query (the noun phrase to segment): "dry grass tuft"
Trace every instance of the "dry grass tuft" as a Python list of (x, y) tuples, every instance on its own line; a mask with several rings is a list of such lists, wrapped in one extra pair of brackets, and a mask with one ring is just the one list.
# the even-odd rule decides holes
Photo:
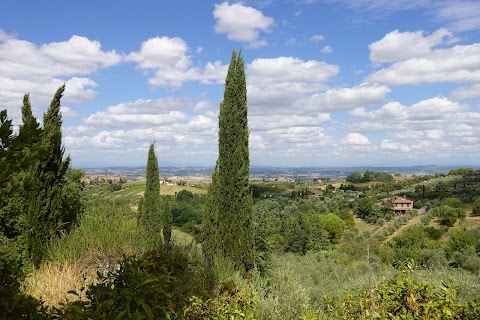
[(67, 293), (73, 289), (80, 294), (80, 288), (85, 287), (96, 279), (96, 267), (83, 265), (77, 262), (74, 263), (67, 261), (61, 262), (45, 262), (39, 269), (34, 271), (25, 281), (25, 292), (36, 298), (41, 299), (49, 306), (58, 306), (61, 302), (72, 301), (80, 299), (85, 299), (84, 292), (82, 297)]

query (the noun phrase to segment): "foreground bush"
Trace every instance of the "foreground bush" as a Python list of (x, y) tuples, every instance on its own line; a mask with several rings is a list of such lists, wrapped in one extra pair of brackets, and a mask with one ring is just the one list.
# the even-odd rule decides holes
[(203, 275), (201, 266), (189, 260), (188, 256), (181, 250), (171, 247), (163, 247), (154, 251), (150, 251), (139, 257), (125, 257), (119, 265), (118, 270), (113, 270), (105, 276), (98, 272), (99, 283), (90, 285), (86, 292), (87, 301), (77, 301), (66, 304), (63, 309), (58, 311), (62, 318), (67, 319), (169, 319), (188, 302), (188, 298), (195, 294), (200, 294), (199, 289), (205, 286), (205, 283), (194, 283), (198, 279), (202, 280)]
[[(476, 303), (467, 303), (463, 304), (458, 302), (455, 290), (447, 286), (443, 286), (440, 291), (435, 291), (433, 287), (427, 284), (416, 281), (411, 278), (409, 274), (412, 266), (408, 266), (405, 271), (394, 277), (386, 280), (379, 284), (377, 288), (372, 288), (371, 291), (365, 291), (361, 294), (359, 299), (350, 294), (341, 299), (335, 300), (328, 297), (324, 299), (325, 311), (325, 317), (332, 319), (462, 319), (464, 320), (480, 318), (480, 304)], [(307, 319), (315, 319), (317, 316), (312, 316)]]

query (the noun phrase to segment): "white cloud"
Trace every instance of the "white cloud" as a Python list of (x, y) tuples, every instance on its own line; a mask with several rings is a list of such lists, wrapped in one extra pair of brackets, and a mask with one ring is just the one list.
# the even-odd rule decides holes
[(274, 59), (256, 59), (247, 65), (246, 71), (247, 77), (247, 89), (250, 108), (252, 114), (265, 114), (265, 112), (271, 112), (289, 114), (300, 114), (305, 111), (298, 108), (292, 109), (293, 106), (300, 100), (304, 99), (313, 93), (326, 88), (324, 83), (339, 72), (339, 66), (328, 64), (322, 61), (317, 61), (313, 60), (307, 61), (292, 57), (279, 57)]
[(80, 75), (86, 75), (117, 64), (121, 62), (123, 56), (114, 51), (103, 51), (100, 42), (91, 40), (85, 37), (74, 35), (67, 41), (47, 43), (38, 45), (9, 35), (0, 30), (0, 104), (9, 107), (18, 107), (25, 92), (31, 93), (32, 105), (43, 105), (49, 102), (57, 88), (65, 82), (67, 86), (63, 103), (79, 103), (93, 99), (96, 93), (94, 89), (98, 85), (92, 80), (85, 77), (76, 77)]
[(457, 102), (453, 102), (445, 98), (441, 98), (436, 97), (421, 101), (413, 105), (408, 109), (407, 114), (407, 118), (410, 120), (430, 120), (443, 119), (447, 118), (449, 114), (455, 114), (459, 112), (466, 111), (470, 108), (466, 105), (463, 105)]
[(324, 112), (331, 112), (348, 111), (356, 109), (360, 107), (376, 105), (384, 101), (386, 94), (390, 92), (390, 90), (387, 86), (368, 83), (364, 83), (360, 85), (352, 88), (341, 88), (328, 90), (325, 92), (313, 95), (304, 101), (298, 102), (305, 105), (310, 109), (313, 109)]
[(289, 38), (285, 43), (286, 46), (290, 46), (291, 47), (296, 46), (298, 45), (298, 41), (294, 38)]
[(63, 118), (73, 117), (77, 117), (78, 115), (79, 114), (70, 108), (68, 107), (61, 107), (61, 113)]
[(187, 53), (189, 49), (185, 41), (177, 36), (172, 38), (163, 36), (152, 38), (142, 43), (140, 51), (130, 53), (125, 60), (136, 62), (139, 68), (143, 70), (148, 70), (154, 72), (153, 76), (149, 78), (149, 83), (154, 86), (164, 86), (178, 88), (182, 86), (183, 82), (193, 80), (199, 78), (197, 70), (192, 67), (192, 62), (190, 57)]
[(422, 57), (409, 59), (402, 61), (396, 62), (385, 68), (375, 72), (366, 78), (369, 81), (397, 85), (414, 84), (426, 82), (426, 83), (449, 82), (480, 82), (480, 43), (475, 43), (470, 45), (458, 45), (450, 48), (442, 49), (435, 49), (430, 53)]
[(140, 99), (133, 102), (123, 103), (110, 107), (105, 111), (96, 112), (85, 119), (85, 123), (90, 126), (97, 128), (117, 128), (134, 127), (145, 128), (155, 126), (160, 126), (183, 121), (186, 117), (185, 113), (180, 111), (192, 105), (192, 101), (185, 98), (171, 98), (167, 97), (153, 100), (148, 100)]
[(448, 23), (448, 27), (453, 30), (459, 32), (474, 30), (480, 30), (480, 19), (478, 18), (480, 15), (480, 3), (477, 1), (466, 1), (443, 1), (433, 7), (433, 11), (437, 19), (444, 23)]
[(372, 0), (329, 0), (329, 2), (335, 2), (340, 3), (345, 6), (351, 9), (366, 12), (371, 12), (377, 14), (379, 13), (384, 14), (389, 14), (398, 11), (412, 10), (413, 9), (422, 8), (431, 3), (431, 0), (398, 0), (394, 1)]
[(188, 47), (184, 40), (178, 37), (174, 37), (172, 38), (164, 36), (165, 37), (158, 37), (152, 38), (142, 43), (140, 51), (131, 53), (125, 58), (138, 63), (139, 68), (144, 69), (166, 69), (173, 68), (186, 69), (191, 66), (191, 61), (190, 57), (186, 55)]
[(284, 129), (292, 127), (320, 127), (327, 122), (332, 121), (330, 114), (318, 114), (315, 116), (285, 115), (270, 115), (266, 116), (262, 115), (258, 115), (250, 116), (249, 122), (249, 126), (250, 130), (256, 132), (268, 131), (278, 129)]
[(322, 53), (331, 53), (333, 52), (333, 48), (330, 46), (324, 46), (321, 50)]
[(395, 152), (406, 153), (410, 152), (410, 148), (408, 145), (393, 141), (387, 140), (383, 140), (380, 145), (380, 147), (381, 149), (390, 151)]
[(450, 96), (453, 99), (457, 100), (461, 100), (473, 98), (480, 97), (480, 83), (475, 83), (477, 84), (474, 84), (469, 87), (462, 87), (458, 88), (451, 93)]
[(149, 78), (148, 80), (149, 84), (155, 87), (168, 87), (177, 89), (183, 86), (184, 82), (193, 81), (199, 81), (204, 84), (223, 83), (227, 73), (228, 65), (224, 65), (219, 61), (211, 62), (207, 62), (204, 67), (198, 67), (194, 66), (190, 55), (188, 54), (190, 49), (185, 41), (177, 36), (172, 38), (163, 36), (165, 37), (155, 37), (143, 42), (139, 51), (130, 53), (124, 60), (137, 63), (138, 68), (146, 71)]
[(359, 133), (350, 133), (344, 138), (343, 143), (349, 145), (369, 145), (370, 143), (369, 139), (366, 136)]
[(428, 36), (424, 36), (424, 31), (406, 32), (401, 32), (395, 30), (385, 35), (381, 40), (374, 42), (369, 45), (370, 53), (370, 60), (375, 63), (380, 62), (391, 62), (426, 56), (431, 52), (432, 48), (454, 38), (452, 33), (445, 29), (440, 29)]
[(227, 1), (220, 4), (216, 4), (213, 14), (216, 20), (215, 31), (218, 33), (226, 34), (228, 39), (246, 43), (251, 47), (259, 47), (267, 44), (266, 40), (262, 39), (259, 39), (260, 31), (266, 32), (270, 32), (274, 24), (274, 19), (266, 16), (260, 11), (252, 7), (245, 6), (241, 2), (230, 5)]
[(323, 35), (317, 34), (316, 35), (312, 35), (309, 40), (312, 42), (317, 43), (326, 39)]
[(257, 84), (260, 83), (272, 83), (300, 81), (303, 82), (323, 82), (336, 75), (339, 71), (339, 66), (328, 64), (322, 61), (308, 60), (310, 61), (304, 61), (298, 58), (290, 57), (279, 57), (272, 59), (255, 59), (247, 66), (247, 71), (251, 81)]

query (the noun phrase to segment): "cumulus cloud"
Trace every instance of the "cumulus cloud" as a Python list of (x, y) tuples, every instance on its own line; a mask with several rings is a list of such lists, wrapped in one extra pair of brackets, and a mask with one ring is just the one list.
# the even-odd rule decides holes
[[(64, 132), (64, 141), (68, 151), (73, 153), (80, 159), (85, 157), (83, 151), (88, 150), (97, 154), (98, 158), (128, 164), (128, 158), (138, 158), (138, 152), (153, 141), (157, 141), (158, 146), (157, 151), (161, 156), (162, 160), (185, 162), (191, 161), (192, 157), (202, 157), (201, 161), (207, 161), (211, 162), (216, 151), (218, 113), (211, 111), (212, 102), (204, 100), (198, 101), (183, 97), (165, 97), (157, 99), (140, 99), (111, 106), (102, 111), (97, 112), (84, 119), (82, 125), (66, 128)], [(186, 157), (179, 160), (178, 155)], [(117, 159), (118, 155), (122, 159)]]
[(373, 73), (367, 77), (368, 81), (376, 82), (395, 85), (426, 83), (451, 82), (455, 83), (460, 82), (480, 82), (480, 43), (475, 43), (470, 45), (458, 45), (450, 48), (440, 49), (436, 49), (424, 56), (396, 62), (389, 66)]
[(304, 101), (299, 102), (305, 105), (308, 109), (312, 109), (325, 112), (331, 112), (348, 111), (356, 109), (360, 107), (376, 105), (384, 101), (386, 94), (390, 92), (390, 90), (387, 86), (376, 84), (364, 83), (358, 86), (350, 88), (340, 88), (328, 90), (322, 93), (314, 94)]
[(369, 145), (370, 143), (369, 139), (366, 136), (359, 133), (350, 133), (344, 138), (343, 143), (349, 145)]
[(266, 16), (260, 11), (252, 7), (245, 6), (241, 2), (230, 5), (227, 1), (220, 4), (216, 4), (213, 14), (216, 20), (215, 31), (218, 33), (226, 34), (228, 39), (246, 43), (253, 48), (267, 45), (267, 41), (263, 39), (260, 39), (260, 32), (270, 32), (272, 27), (274, 26), (274, 19)]
[(318, 61), (314, 60), (304, 61), (298, 58), (292, 57), (277, 57), (279, 58), (267, 59), (263, 59), (261, 58), (253, 60), (248, 66), (247, 71), (251, 81), (258, 83), (269, 83), (292, 82), (296, 81), (305, 82), (324, 82), (335, 75), (339, 72), (339, 67), (336, 65), (332, 65), (322, 61)]
[(75, 35), (66, 41), (46, 43), (38, 45), (27, 41), (15, 38), (0, 30), (0, 104), (9, 107), (19, 106), (24, 93), (30, 92), (32, 104), (45, 104), (50, 100), (53, 94), (60, 85), (66, 83), (67, 87), (63, 103), (79, 103), (92, 99), (95, 95), (95, 89), (97, 85), (94, 81), (84, 76), (105, 68), (118, 64), (122, 61), (122, 56), (114, 50), (108, 51), (103, 51), (100, 42), (83, 37)]
[(310, 42), (318, 43), (319, 42), (325, 40), (325, 37), (323, 35), (317, 34), (315, 35), (313, 35), (309, 38)]
[(432, 52), (432, 48), (447, 41), (454, 39), (454, 35), (446, 29), (439, 29), (430, 35), (425, 37), (424, 31), (406, 32), (399, 32), (399, 30), (395, 30), (385, 35), (381, 40), (374, 42), (369, 45), (370, 53), (370, 60), (375, 63), (391, 62), (398, 61), (425, 56)]
[(122, 103), (114, 106), (108, 107), (106, 111), (100, 111), (91, 115), (85, 119), (85, 123), (90, 126), (100, 128), (108, 127), (112, 128), (135, 127), (144, 127), (159, 126), (180, 122), (186, 118), (185, 113), (181, 110), (191, 105), (192, 101), (186, 98), (173, 98), (167, 97), (151, 100), (140, 99), (133, 102)]
[(461, 100), (473, 98), (480, 97), (480, 83), (476, 83), (468, 87), (462, 87), (458, 88), (451, 93), (450, 96), (453, 99), (457, 100)]
[[(397, 155), (396, 159), (411, 159), (418, 161), (430, 156), (434, 153), (437, 160), (443, 158), (447, 159), (454, 153), (462, 154), (462, 158), (474, 159), (473, 154), (478, 155), (478, 151), (472, 150), (473, 146), (479, 147), (480, 139), (480, 132), (476, 125), (480, 118), (479, 113), (470, 111), (470, 106), (453, 101), (443, 97), (432, 97), (407, 106), (395, 101), (390, 102), (377, 109), (368, 111), (364, 108), (359, 108), (350, 112), (352, 119), (346, 121), (340, 126), (346, 131), (363, 134), (367, 132), (374, 132), (382, 135), (383, 139), (378, 145), (377, 153), (380, 157), (382, 151), (387, 153), (383, 156), (396, 152), (403, 155)], [(469, 146), (471, 154), (466, 152), (466, 146)], [(370, 147), (375, 147), (376, 143), (371, 143)]]
[(304, 111), (297, 108), (292, 109), (296, 102), (306, 98), (307, 96), (325, 88), (325, 82), (337, 74), (340, 70), (338, 66), (315, 60), (305, 61), (298, 58), (290, 57), (280, 57), (272, 59), (256, 59), (247, 65), (246, 69), (248, 85), (247, 89), (249, 102), (252, 114), (264, 114), (268, 109), (275, 110), (276, 113), (300, 113)]
[(151, 86), (158, 87), (168, 87), (177, 89), (183, 86), (184, 82), (193, 81), (199, 81), (204, 84), (223, 83), (228, 69), (228, 65), (224, 65), (219, 61), (209, 62), (203, 67), (193, 65), (192, 59), (189, 54), (190, 50), (187, 44), (182, 38), (176, 37), (171, 38), (165, 36), (159, 37), (151, 38), (143, 42), (139, 51), (128, 54), (125, 58), (126, 61), (135, 62), (138, 68), (145, 71), (149, 77), (148, 81)]
[(325, 53), (329, 54), (327, 53), (331, 53), (333, 52), (333, 48), (332, 47), (327, 45), (328, 46), (324, 46), (321, 50), (321, 52)]
[(410, 152), (410, 148), (408, 145), (393, 141), (387, 140), (383, 140), (380, 145), (380, 147), (381, 149), (390, 151), (395, 152), (407, 153)]

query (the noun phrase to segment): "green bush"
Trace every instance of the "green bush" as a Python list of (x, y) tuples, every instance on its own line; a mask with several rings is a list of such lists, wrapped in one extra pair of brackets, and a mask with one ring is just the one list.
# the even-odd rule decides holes
[(171, 317), (179, 310), (188, 303), (188, 297), (200, 293), (197, 287), (192, 284), (192, 279), (202, 275), (200, 265), (192, 263), (184, 252), (175, 248), (166, 246), (153, 251), (148, 252), (139, 257), (125, 257), (117, 270), (110, 271), (106, 276), (98, 273), (99, 283), (90, 285), (86, 291), (87, 301), (77, 301), (69, 303), (64, 306), (62, 317), (67, 319), (167, 319)]
[(480, 215), (480, 199), (479, 199), (475, 201), (473, 205), (472, 214), (478, 216)]
[(235, 320), (239, 319), (254, 320), (254, 308), (253, 293), (244, 290), (240, 291), (237, 289), (235, 283), (232, 281), (223, 284), (220, 289), (219, 295), (204, 299), (194, 296), (190, 298), (188, 303), (183, 310), (182, 319), (188, 320), (209, 319), (222, 319)]
[(47, 312), (47, 308), (43, 306), (42, 302), (37, 300), (34, 298), (25, 294), (21, 290), (21, 278), (20, 269), (21, 265), (19, 259), (15, 259), (18, 255), (16, 249), (0, 240), (0, 319), (50, 319)]
[(478, 319), (480, 316), (480, 305), (477, 303), (472, 303), (462, 304), (457, 301), (456, 291), (448, 286), (443, 286), (440, 291), (435, 291), (433, 287), (425, 283), (422, 283), (412, 279), (409, 272), (405, 271), (394, 277), (386, 280), (379, 284), (376, 288), (372, 288), (373, 292), (363, 291), (358, 299), (353, 294), (347, 294), (344, 298), (336, 300), (328, 297), (324, 297), (324, 311), (328, 318), (339, 319), (473, 319)]

